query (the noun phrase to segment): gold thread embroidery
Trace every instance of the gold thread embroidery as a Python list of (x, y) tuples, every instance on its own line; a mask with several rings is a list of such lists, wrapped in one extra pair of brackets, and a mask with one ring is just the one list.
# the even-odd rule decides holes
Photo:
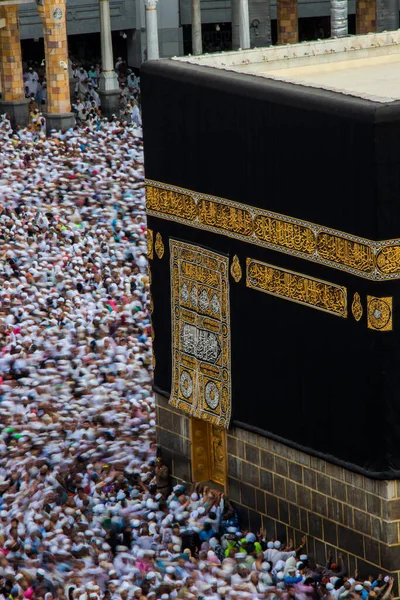
[(151, 186), (146, 186), (146, 205), (149, 210), (155, 210), (168, 215), (177, 216), (193, 222), (197, 215), (197, 207), (195, 202), (191, 195), (183, 193), (177, 193), (174, 191)]
[(159, 259), (162, 259), (164, 254), (164, 246), (161, 234), (158, 231), (156, 235), (155, 246), (155, 250), (156, 254)]
[(223, 428), (228, 428), (230, 419), (231, 407), (230, 338), (229, 289), (228, 272), (229, 258), (199, 247), (170, 239), (172, 335), (172, 389), (170, 399), (170, 404), (192, 416)]
[(257, 238), (266, 242), (279, 246), (303, 252), (310, 255), (314, 254), (316, 247), (316, 240), (312, 230), (310, 228), (291, 223), (286, 223), (285, 221), (260, 215), (255, 217), (254, 222), (254, 231)]
[(386, 274), (396, 274), (400, 272), (400, 246), (395, 246), (393, 245), (382, 248), (376, 257), (377, 265), (381, 273)]
[(235, 255), (232, 260), (230, 271), (232, 277), (237, 284), (242, 278), (242, 271), (239, 259), (237, 255)]
[(246, 258), (246, 286), (251, 288), (338, 316), (347, 318), (347, 290), (343, 287), (281, 268), (255, 260)]
[(154, 181), (146, 180), (147, 211), (150, 215), (220, 234), (318, 263), (368, 279), (376, 281), (391, 279), (400, 279), (400, 240), (389, 240), (377, 242), (269, 211), (225, 199), (214, 197)]
[(367, 324), (368, 328), (381, 331), (391, 331), (393, 327), (392, 301), (392, 297), (379, 298), (370, 296), (367, 296)]
[(154, 258), (153, 243), (153, 232), (151, 229), (147, 229), (147, 256), (149, 260), (152, 260)]
[(148, 284), (151, 285), (152, 283), (152, 276), (151, 267), (149, 263), (148, 266), (148, 281), (149, 279)]
[(248, 236), (252, 235), (253, 229), (252, 217), (249, 211), (231, 206), (225, 205), (219, 202), (201, 198), (198, 202), (198, 220), (201, 224), (214, 227), (226, 231), (230, 231), (241, 235)]
[(360, 295), (356, 292), (353, 297), (352, 308), (352, 313), (354, 318), (358, 323), (362, 317), (363, 313), (363, 309), (360, 297)]
[(339, 236), (326, 233), (321, 233), (318, 235), (317, 248), (319, 256), (327, 260), (352, 268), (354, 268), (365, 273), (373, 273), (375, 266), (375, 259), (373, 250), (366, 245), (351, 241)]

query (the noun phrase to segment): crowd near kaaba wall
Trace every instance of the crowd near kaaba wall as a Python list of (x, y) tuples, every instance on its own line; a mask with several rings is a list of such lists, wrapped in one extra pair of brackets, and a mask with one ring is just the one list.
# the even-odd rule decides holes
[(400, 268), (400, 217), (397, 209), (400, 181), (398, 136), (400, 125), (399, 102), (388, 104), (251, 76), (171, 61), (145, 64), (142, 77), (145, 159), (152, 284), (155, 371), (154, 388), (158, 392), (159, 440), (175, 479), (192, 479), (193, 437), (190, 432), (190, 418), (198, 418), (227, 429), (227, 490), (246, 523), (266, 526), (270, 536), (299, 538), (305, 532), (309, 537), (310, 550), (320, 562), (329, 546), (347, 553), (350, 565), (397, 572), (400, 565), (398, 481), (400, 475), (399, 338), (397, 320)]

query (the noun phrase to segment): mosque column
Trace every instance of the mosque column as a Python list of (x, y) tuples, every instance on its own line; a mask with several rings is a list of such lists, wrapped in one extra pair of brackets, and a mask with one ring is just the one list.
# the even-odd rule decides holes
[(101, 102), (101, 108), (103, 115), (109, 118), (114, 114), (119, 116), (120, 104), (120, 91), (117, 74), (114, 69), (114, 63), (112, 41), (111, 19), (110, 12), (110, 5), (109, 0), (99, 0), (100, 22), (101, 49), (102, 65), (102, 72), (99, 79), (99, 94)]
[(356, 35), (366, 34), (376, 31), (376, 0), (356, 0)]
[(380, 32), (385, 31), (396, 31), (399, 27), (399, 12), (400, 8), (399, 4), (399, 0), (377, 0), (376, 5), (376, 31)]
[(66, 0), (47, 0), (37, 7), (42, 20), (45, 52), (47, 92), (47, 107), (46, 120), (47, 130), (67, 128), (75, 125), (75, 115), (71, 112), (68, 61), (68, 49), (66, 25)]
[(231, 0), (231, 15), (232, 37), (232, 50), (236, 50), (240, 48), (239, 24), (239, 20), (240, 0)]
[(7, 5), (5, 6), (0, 6), (0, 19), (3, 19), (5, 26), (0, 29), (0, 68), (2, 95), (2, 99), (0, 103), (0, 113), (9, 115), (13, 128), (17, 125), (24, 127), (28, 124), (29, 118), (29, 99), (25, 99), (22, 64), (22, 60), (18, 11), (18, 5)]
[(249, 5), (248, 0), (239, 0), (239, 37), (240, 47), (243, 49), (250, 49), (250, 36), (249, 13)]
[(278, 44), (298, 43), (299, 39), (298, 34), (298, 4), (297, 0), (277, 0), (277, 16), (278, 38)]
[[(146, 33), (147, 45), (147, 60), (155, 60), (159, 58), (158, 24), (157, 17), (157, 0), (145, 0)], [(201, 20), (200, 22), (200, 52), (201, 54)]]

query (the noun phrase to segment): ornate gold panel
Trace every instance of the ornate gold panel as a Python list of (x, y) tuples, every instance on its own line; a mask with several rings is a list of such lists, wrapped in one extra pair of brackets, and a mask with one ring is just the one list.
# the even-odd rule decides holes
[(314, 254), (316, 247), (316, 238), (311, 228), (282, 220), (261, 215), (257, 215), (254, 220), (254, 230), (256, 237), (260, 240), (282, 247), (306, 253), (308, 255)]
[(255, 260), (246, 258), (246, 286), (282, 298), (342, 317), (347, 318), (347, 290), (343, 287), (268, 264)]
[(153, 232), (151, 229), (147, 229), (147, 256), (150, 261), (154, 258), (153, 241)]
[(156, 235), (155, 247), (155, 251), (159, 259), (162, 259), (164, 254), (165, 248), (164, 250), (164, 245), (161, 234), (158, 231)]
[(364, 273), (372, 273), (375, 268), (375, 258), (373, 249), (367, 245), (352, 241), (340, 236), (321, 232), (318, 236), (317, 245), (318, 254), (322, 258), (350, 268), (358, 270)]
[(360, 297), (360, 295), (356, 292), (353, 297), (352, 308), (352, 313), (355, 320), (359, 322), (362, 317), (363, 313), (363, 309)]
[(367, 296), (367, 318), (368, 328), (381, 331), (391, 331), (393, 327), (392, 297), (379, 298), (370, 296)]
[(192, 462), (193, 480), (197, 482), (209, 480), (210, 466), (209, 438), (208, 433), (209, 423), (198, 419), (191, 419), (191, 430), (192, 452)]
[(381, 249), (378, 254), (376, 259), (377, 261), (377, 265), (381, 273), (386, 274), (396, 274), (400, 273), (400, 245), (395, 245), (391, 246), (387, 246)]
[(166, 187), (162, 188), (151, 186), (147, 186), (146, 191), (146, 206), (148, 210), (153, 210), (158, 211), (166, 215), (175, 216), (192, 221), (197, 217), (197, 207), (195, 202), (191, 195), (186, 193), (178, 193)]
[(171, 281), (172, 341), (172, 389), (169, 403), (192, 416), (224, 428), (228, 428), (231, 414), (231, 378), (229, 288), (228, 273), (229, 261), (227, 257), (193, 245), (170, 239)]
[(242, 277), (242, 271), (239, 259), (237, 255), (235, 255), (232, 260), (230, 271), (232, 277), (237, 284), (241, 279)]
[(210, 425), (209, 431), (210, 455), (210, 480), (218, 483), (225, 487), (227, 464), (226, 441), (226, 431), (213, 425)]
[(245, 236), (250, 236), (253, 232), (252, 214), (243, 207), (230, 206), (213, 200), (202, 198), (198, 202), (198, 220), (200, 224), (235, 233)]
[(148, 214), (160, 218), (170, 220), (193, 227), (224, 235), (273, 250), (315, 262), (375, 281), (381, 281), (391, 279), (400, 279), (400, 239), (381, 241), (373, 241), (309, 222), (225, 199), (199, 193), (154, 181), (147, 180), (146, 185)]
[(218, 427), (210, 423), (195, 418), (191, 418), (192, 463), (193, 480), (197, 482), (207, 481), (217, 483), (225, 487), (226, 482), (227, 462), (226, 435), (225, 430)]

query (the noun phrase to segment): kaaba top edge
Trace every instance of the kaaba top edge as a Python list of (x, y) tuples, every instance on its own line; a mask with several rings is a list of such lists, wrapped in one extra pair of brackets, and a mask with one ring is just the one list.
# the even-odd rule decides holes
[(175, 58), (174, 61), (221, 70), (256, 76), (260, 78), (291, 83), (302, 86), (321, 89), (361, 98), (383, 104), (391, 103), (400, 100), (400, 82), (396, 76), (400, 63), (400, 31), (389, 32), (315, 41), (274, 47), (256, 48), (249, 50)]

